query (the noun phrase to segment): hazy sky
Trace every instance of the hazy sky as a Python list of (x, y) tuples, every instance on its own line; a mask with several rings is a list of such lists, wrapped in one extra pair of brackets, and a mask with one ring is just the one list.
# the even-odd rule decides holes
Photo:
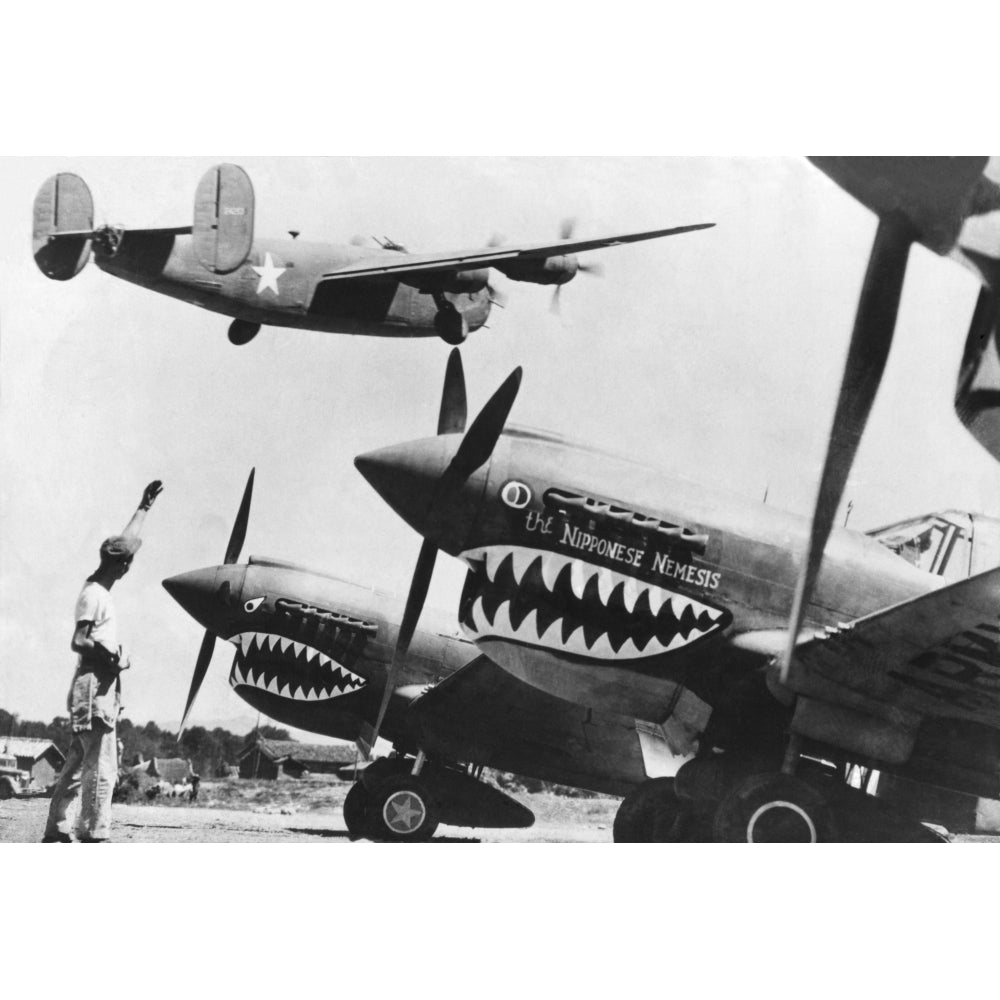
[[(257, 466), (256, 490), (244, 552), (290, 560), (404, 594), (420, 542), (357, 474), (351, 460), (360, 452), (434, 431), (448, 347), (436, 339), (400, 341), (265, 328), (250, 345), (235, 349), (226, 338), (228, 319), (121, 282), (91, 266), (70, 283), (51, 282), (36, 269), (30, 253), (30, 206), (39, 184), (56, 171), (77, 171), (92, 187), (98, 220), (138, 227), (189, 224), (195, 185), (217, 158), (67, 159), (0, 159), (0, 587), (0, 705), (31, 719), (61, 714), (75, 658), (69, 648), (76, 594), (96, 564), (99, 541), (124, 527), (149, 479), (162, 478), (165, 490), (147, 520), (142, 551), (114, 595), (134, 666), (125, 686), (126, 714), (134, 721), (176, 722), (182, 712), (201, 630), (159, 586), (163, 577), (221, 561), (248, 470)], [(468, 247), (499, 233), (510, 239), (543, 240), (556, 235), (563, 217), (576, 217), (580, 237), (712, 221), (712, 230), (597, 253), (605, 277), (580, 276), (563, 290), (561, 316), (549, 314), (550, 289), (496, 279), (509, 301), (462, 348), (472, 413), (515, 365), (525, 369), (512, 421), (555, 431), (748, 496), (803, 514), (810, 512), (875, 219), (802, 159), (537, 158), (242, 159), (257, 193), (257, 233), (346, 242), (356, 235), (390, 236), (416, 251)], [(963, 270), (917, 247), (912, 254), (893, 354), (845, 497), (854, 501), (851, 526), (865, 529), (932, 509), (958, 507), (1000, 514), (1000, 471), (963, 430), (952, 410), (955, 377), (978, 286)], [(220, 643), (191, 720), (195, 724), (251, 714), (227, 685), (230, 652)], [(463, 576), (459, 563), (441, 558), (429, 603), (454, 611)]]

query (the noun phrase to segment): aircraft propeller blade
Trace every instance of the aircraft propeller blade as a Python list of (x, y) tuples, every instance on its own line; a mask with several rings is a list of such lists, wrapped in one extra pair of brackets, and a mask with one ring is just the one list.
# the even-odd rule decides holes
[(387, 673), (385, 687), (372, 734), (367, 741), (373, 750), (392, 695), (395, 689), (400, 668), (414, 634), (416, 625), (423, 607), (431, 580), (436, 559), (437, 549), (434, 543), (425, 539), (421, 546), (413, 576), (391, 662)]
[(582, 264), (578, 264), (578, 272), (596, 277), (604, 277), (604, 269), (603, 265), (597, 262), (592, 263)]
[(915, 234), (909, 222), (897, 213), (880, 218), (861, 293), (814, 512), (811, 530), (793, 601), (786, 648), (781, 664), (781, 681), (787, 681), (797, 640), (811, 596), (833, 521), (882, 377), (893, 337), (910, 246)]
[[(451, 462), (443, 474), (438, 486), (433, 504), (443, 512), (447, 510), (449, 498), (454, 488), (488, 460), (496, 445), (517, 395), (523, 370), (519, 367), (511, 373), (481, 410), (467, 430)], [(385, 687), (373, 729), (358, 742), (366, 757), (370, 759), (405, 657), (426, 599), (436, 560), (437, 546), (432, 540), (424, 538), (420, 549), (390, 665), (387, 672)], [(467, 406), (464, 376), (459, 350), (455, 348), (450, 352), (445, 378), (438, 424), (438, 434), (460, 432), (465, 429)]]
[(481, 410), (469, 427), (443, 477), (449, 484), (467, 478), (488, 460), (496, 445), (517, 395), (523, 371), (519, 366), (511, 373)]
[(211, 661), (214, 650), (215, 636), (212, 632), (206, 631), (197, 659), (187, 700), (177, 736), (178, 742), (186, 726), (187, 719)]
[(559, 231), (561, 240), (568, 240), (572, 238), (576, 227), (577, 221), (576, 217), (569, 217), (562, 220)]
[(463, 366), (458, 348), (453, 348), (449, 355), (446, 370), (437, 430), (438, 435), (464, 431), (467, 418), (467, 402)]
[(248, 478), (244, 493), (236, 518), (224, 558), (224, 564), (231, 564), (236, 562), (239, 557), (245, 538), (248, 523), (249, 511), (256, 468), (252, 468)]
[[(242, 499), (236, 517), (223, 562), (227, 564), (233, 564), (238, 560), (246, 535), (255, 471), (252, 467), (247, 481)], [(186, 704), (177, 736), (178, 741), (184, 730), (187, 719), (211, 661), (216, 637), (211, 631), (206, 631), (198, 655)]]

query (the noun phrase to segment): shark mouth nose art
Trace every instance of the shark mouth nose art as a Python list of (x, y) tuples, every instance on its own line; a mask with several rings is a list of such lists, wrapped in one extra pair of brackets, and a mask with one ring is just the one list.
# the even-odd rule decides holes
[(498, 545), (466, 551), (461, 557), (471, 568), (462, 599), (459, 621), (470, 639), (500, 639), (591, 659), (622, 661), (654, 657), (679, 650), (727, 626), (731, 620), (729, 612), (689, 596), (566, 555), (523, 547)]
[(230, 676), (230, 685), (236, 688), (242, 685), (256, 688), (276, 696), (296, 701), (327, 701), (356, 691), (365, 686), (366, 681), (325, 654), (306, 644), (280, 635), (266, 632), (247, 631), (236, 634), (228, 639), (237, 647)]

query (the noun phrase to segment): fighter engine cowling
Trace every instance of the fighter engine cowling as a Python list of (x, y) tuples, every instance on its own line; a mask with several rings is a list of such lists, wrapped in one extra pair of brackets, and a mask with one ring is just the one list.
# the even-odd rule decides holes
[(474, 293), (486, 288), (489, 280), (489, 268), (484, 268), (452, 272), (431, 273), (421, 276), (420, 291), (429, 294), (448, 292), (453, 294)]
[(544, 258), (529, 258), (499, 263), (495, 267), (510, 280), (535, 283), (543, 285), (562, 285), (573, 279), (579, 270), (579, 262), (575, 253)]

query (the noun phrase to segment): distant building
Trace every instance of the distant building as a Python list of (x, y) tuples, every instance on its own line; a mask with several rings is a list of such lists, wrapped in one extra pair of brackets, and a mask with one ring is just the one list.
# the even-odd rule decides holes
[(155, 781), (160, 780), (175, 784), (182, 784), (190, 781), (193, 771), (190, 761), (185, 759), (177, 758), (154, 758), (147, 761), (141, 761), (127, 769), (129, 773), (139, 776), (147, 777)]
[(295, 741), (281, 741), (257, 737), (251, 739), (238, 756), (239, 773), (241, 778), (300, 778), (305, 774), (331, 774), (346, 780), (352, 780), (357, 756), (355, 747), (349, 744), (329, 745), (306, 744)]
[(16, 757), (18, 768), (29, 773), (35, 785), (44, 788), (52, 783), (65, 762), (65, 756), (52, 741), (47, 739), (7, 736), (0, 736), (0, 752)]

